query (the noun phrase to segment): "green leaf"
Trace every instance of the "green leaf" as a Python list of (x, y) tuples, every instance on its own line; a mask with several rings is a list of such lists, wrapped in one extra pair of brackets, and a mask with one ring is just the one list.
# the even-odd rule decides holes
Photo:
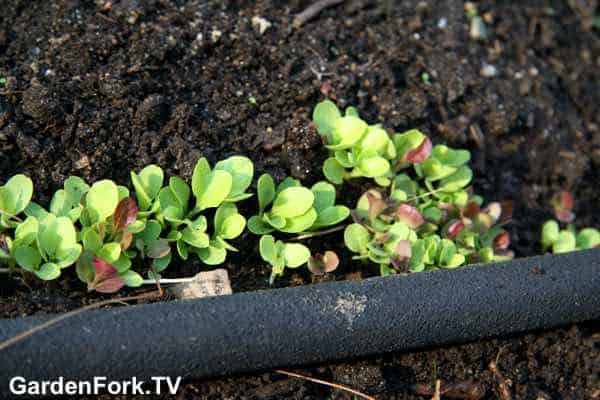
[(39, 225), (37, 218), (31, 216), (26, 218), (23, 222), (18, 225), (15, 231), (15, 239), (14, 246), (23, 245), (28, 245), (35, 241), (38, 233)]
[(38, 204), (34, 202), (30, 202), (24, 211), (25, 215), (32, 217), (34, 217), (39, 221), (40, 221), (46, 218), (46, 217), (49, 213), (42, 207)]
[(334, 186), (329, 183), (324, 181), (319, 181), (310, 188), (314, 195), (314, 201), (313, 206), (318, 213), (330, 207), (334, 206), (336, 197), (336, 191)]
[(18, 174), (9, 179), (4, 186), (0, 186), (0, 212), (10, 216), (14, 216), (25, 210), (31, 200), (33, 192), (33, 184), (30, 178), (22, 174)]
[(92, 253), (88, 251), (84, 251), (77, 261), (76, 268), (76, 272), (78, 277), (82, 282), (86, 283), (90, 283), (94, 280), (95, 274), (94, 268), (92, 263), (94, 257)]
[(305, 214), (312, 206), (314, 201), (314, 194), (308, 189), (304, 187), (289, 187), (280, 192), (275, 199), (271, 211), (272, 214), (283, 218), (291, 218)]
[(91, 224), (96, 224), (102, 222), (114, 213), (119, 201), (119, 195), (117, 185), (113, 182), (109, 180), (102, 180), (93, 184), (86, 196), (86, 209), (89, 213), (90, 220)]
[(186, 243), (196, 248), (204, 248), (209, 246), (209, 236), (202, 230), (195, 230), (191, 227), (187, 226), (182, 232), (182, 240)]
[(214, 170), (200, 180), (198, 186), (193, 188), (194, 194), (196, 195), (197, 201), (196, 209), (200, 211), (212, 207), (218, 207), (226, 199), (230, 192), (232, 187), (232, 177), (228, 172), (221, 170)]
[(291, 187), (301, 187), (303, 186), (299, 180), (294, 178), (288, 177), (287, 177), (277, 186), (276, 195), (277, 195), (283, 191), (284, 190)]
[(370, 233), (366, 228), (358, 224), (354, 223), (349, 225), (345, 228), (344, 235), (344, 241), (346, 246), (353, 252), (361, 254), (365, 254), (367, 251), (367, 246), (370, 240)]
[(187, 212), (187, 209), (191, 192), (190, 188), (184, 180), (178, 177), (171, 177), (169, 181), (169, 187), (172, 193), (177, 200), (184, 214)]
[(171, 249), (167, 240), (163, 239), (158, 239), (148, 244), (147, 257), (155, 259), (164, 257), (169, 254)]
[(99, 235), (93, 228), (85, 228), (82, 233), (82, 240), (84, 249), (93, 253), (98, 252), (102, 248), (103, 242), (102, 238)]
[(363, 176), (370, 178), (378, 177), (384, 175), (390, 171), (390, 166), (389, 162), (385, 158), (378, 156), (371, 157), (360, 157), (357, 167), (361, 172)]
[(155, 199), (163, 185), (164, 179), (164, 174), (163, 169), (156, 165), (149, 165), (144, 168), (139, 174), (139, 180), (145, 193), (149, 196), (150, 199)]
[(55, 192), (52, 198), (50, 205), (50, 212), (57, 216), (67, 216), (72, 207), (71, 201), (68, 201), (67, 196), (65, 190), (60, 189)]
[(32, 247), (28, 246), (24, 246), (20, 247), (15, 247), (15, 257), (17, 264), (26, 270), (31, 272), (37, 269), (41, 263), (42, 258), (38, 250)]
[(40, 269), (35, 271), (36, 276), (43, 280), (53, 280), (59, 277), (61, 273), (60, 268), (57, 264), (53, 263), (44, 263), (40, 268)]
[(447, 146), (443, 145), (437, 145), (433, 147), (432, 156), (439, 160), (442, 164), (454, 167), (458, 167), (463, 165), (470, 161), (471, 156), (469, 151), (461, 149), (452, 149)]
[(222, 231), (225, 220), (231, 216), (238, 214), (238, 210), (235, 204), (229, 203), (225, 203), (220, 206), (217, 209), (214, 216), (214, 225), (215, 231), (218, 235)]
[(233, 180), (232, 182), (231, 191), (228, 196), (227, 200), (237, 197), (243, 194), (250, 185), (252, 181), (254, 173), (254, 167), (252, 162), (249, 158), (242, 156), (233, 156), (218, 162), (215, 166), (215, 170), (222, 170), (228, 172), (231, 176)]
[(343, 180), (346, 174), (346, 170), (345, 169), (336, 158), (331, 157), (326, 159), (323, 165), (323, 173), (328, 180), (333, 183), (338, 185), (343, 183)]
[(273, 236), (269, 235), (265, 235), (260, 238), (259, 244), (259, 250), (260, 254), (263, 259), (273, 265), (278, 257), (277, 248)]
[(136, 272), (131, 270), (129, 270), (122, 274), (119, 274), (120, 278), (124, 281), (125, 285), (129, 287), (138, 287), (142, 285), (143, 283), (143, 277)]
[(549, 220), (543, 224), (542, 229), (542, 246), (544, 250), (550, 248), (558, 239), (560, 230), (559, 225), (555, 220)]
[(189, 252), (187, 244), (182, 240), (177, 240), (176, 245), (178, 253), (182, 260), (187, 260), (189, 255)]
[(286, 243), (283, 248), (282, 254), (285, 262), (286, 267), (292, 268), (296, 268), (308, 262), (308, 260), (310, 257), (310, 250), (305, 246), (301, 244), (295, 243)]
[(56, 263), (61, 269), (69, 266), (73, 264), (77, 261), (81, 254), (83, 250), (81, 244), (75, 244), (74, 246), (67, 250), (62, 253)]
[(118, 194), (118, 198), (119, 202), (124, 199), (129, 197), (129, 190), (127, 187), (120, 185), (117, 186)]
[(153, 220), (148, 220), (145, 227), (143, 231), (137, 234), (136, 233), (136, 238), (141, 239), (146, 245), (158, 239), (162, 229), (160, 225), (157, 221)]
[(246, 219), (241, 215), (236, 213), (226, 218), (222, 225), (221, 229), (218, 234), (221, 237), (225, 239), (233, 239), (241, 235), (245, 227), (246, 223)]
[(359, 117), (359, 115), (358, 111), (355, 107), (351, 106), (350, 106), (346, 108), (345, 113), (346, 116), (352, 116)]
[(353, 168), (355, 165), (355, 161), (353, 156), (351, 152), (346, 150), (339, 150), (334, 152), (334, 157), (338, 162), (339, 164), (345, 168)]
[(334, 206), (326, 209), (318, 213), (318, 217), (314, 224), (313, 228), (318, 228), (335, 225), (343, 221), (350, 215), (350, 211), (347, 207), (343, 206)]
[(317, 218), (317, 214), (314, 208), (310, 208), (306, 213), (300, 216), (289, 218), (285, 220), (285, 225), (278, 230), (288, 233), (297, 233), (305, 231), (309, 229), (315, 222)]
[(361, 151), (371, 151), (375, 152), (379, 154), (384, 154), (387, 149), (388, 145), (391, 141), (386, 131), (379, 126), (375, 125), (376, 126), (369, 126), (365, 135), (360, 141), (358, 145)]
[(158, 199), (160, 204), (160, 209), (163, 216), (169, 221), (178, 221), (184, 218), (184, 208), (177, 197), (173, 191), (170, 187), (165, 187), (160, 190), (158, 195)]
[[(313, 112), (312, 118), (320, 135), (325, 136), (330, 140), (336, 121), (341, 118), (341, 113), (335, 104), (329, 100), (325, 100), (319, 103), (318, 103)], [(357, 115), (353, 116), (357, 118)]]
[(130, 269), (132, 264), (131, 260), (126, 254), (122, 253), (121, 254), (117, 260), (113, 263), (112, 264), (115, 269), (120, 273), (124, 273)]
[(570, 231), (566, 230), (561, 230), (556, 240), (553, 245), (553, 253), (557, 254), (562, 253), (574, 251), (576, 248), (576, 238), (574, 233)]
[(70, 253), (77, 243), (77, 234), (72, 221), (66, 217), (56, 217), (52, 216), (41, 223), (39, 228), (38, 239), (42, 250), (52, 259), (60, 259)]
[(600, 245), (600, 233), (597, 229), (591, 228), (583, 228), (577, 235), (576, 241), (577, 243), (577, 248), (583, 249), (587, 249), (596, 247)]
[(152, 264), (156, 272), (161, 272), (165, 270), (169, 265), (171, 263), (172, 257), (171, 253), (170, 253), (165, 256), (160, 258), (153, 259)]
[(82, 178), (75, 176), (71, 176), (64, 182), (64, 188), (68, 202), (73, 205), (80, 204), (84, 195), (89, 191), (90, 187)]
[(249, 231), (256, 235), (261, 235), (269, 233), (275, 230), (271, 226), (266, 224), (260, 216), (256, 215), (249, 219), (247, 224)]
[(210, 246), (206, 248), (198, 249), (196, 252), (201, 260), (208, 265), (217, 265), (221, 264), (225, 261), (227, 252), (224, 248), (214, 246), (210, 244)]
[(420, 131), (416, 129), (412, 129), (403, 133), (398, 133), (393, 136), (392, 140), (396, 149), (397, 156), (400, 160), (410, 151), (417, 148), (422, 143), (426, 136)]
[(264, 174), (259, 177), (257, 184), (257, 188), (259, 205), (259, 213), (263, 213), (266, 207), (271, 204), (275, 197), (275, 187), (273, 179), (269, 174)]
[(137, 220), (132, 223), (126, 227), (127, 231), (136, 234), (134, 233), (139, 233), (145, 229), (146, 223), (144, 220)]
[(347, 149), (351, 147), (359, 141), (365, 133), (368, 126), (364, 121), (359, 118), (351, 116), (346, 116), (337, 119), (334, 123), (331, 139), (331, 143), (326, 145), (327, 148), (333, 151)]
[(436, 181), (447, 177), (453, 174), (457, 169), (456, 167), (442, 164), (440, 161), (434, 158), (430, 157), (422, 163), (415, 165), (415, 169), (418, 174), (420, 170), (429, 181)]
[(467, 166), (464, 165), (459, 167), (457, 171), (451, 175), (441, 180), (439, 188), (443, 191), (448, 192), (455, 192), (467, 186), (471, 181), (473, 175), (471, 169)]
[(98, 252), (96, 253), (97, 257), (103, 260), (112, 265), (119, 259), (121, 252), (121, 248), (119, 243), (114, 242), (110, 242), (102, 246)]

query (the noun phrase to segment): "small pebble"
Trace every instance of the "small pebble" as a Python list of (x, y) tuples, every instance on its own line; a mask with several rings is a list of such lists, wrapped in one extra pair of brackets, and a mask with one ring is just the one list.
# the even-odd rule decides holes
[(447, 26), (447, 18), (443, 17), (438, 20), (437, 27), (440, 29), (445, 29)]
[(480, 74), (484, 77), (489, 78), (494, 77), (498, 74), (497, 68), (493, 65), (484, 63), (482, 68), (481, 69)]
[(260, 16), (253, 16), (251, 20), (251, 23), (256, 32), (260, 35), (261, 35), (268, 29), (272, 26), (272, 23), (266, 19)]
[(222, 32), (219, 30), (213, 30), (211, 33), (211, 39), (212, 43), (217, 43), (222, 35)]

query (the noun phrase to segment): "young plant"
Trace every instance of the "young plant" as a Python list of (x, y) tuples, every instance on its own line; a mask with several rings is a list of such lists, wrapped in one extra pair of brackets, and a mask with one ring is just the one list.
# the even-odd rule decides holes
[(551, 250), (554, 254), (593, 248), (600, 247), (600, 231), (593, 228), (584, 228), (577, 231), (573, 225), (568, 225), (566, 229), (561, 229), (559, 223), (554, 220), (549, 220), (542, 226), (541, 237), (542, 247), (543, 251)]
[(251, 232), (258, 235), (266, 234), (276, 231), (287, 233), (297, 233), (315, 231), (335, 225), (343, 221), (349, 216), (350, 212), (346, 206), (335, 205), (336, 193), (334, 186), (323, 181), (317, 183), (309, 189), (301, 185), (299, 181), (288, 177), (276, 187), (271, 176), (264, 173), (259, 179), (257, 188), (258, 192), (259, 214), (251, 217), (248, 222), (248, 227)]
[(323, 173), (330, 182), (340, 185), (344, 179), (363, 177), (375, 179), (379, 184), (384, 186), (388, 185), (391, 172), (390, 160), (396, 158), (396, 148), (385, 130), (379, 125), (369, 125), (358, 116), (356, 109), (349, 107), (343, 116), (334, 103), (327, 99), (316, 106), (313, 113), (313, 120), (330, 154), (323, 166)]
[(17, 227), (20, 221), (18, 216), (26, 209), (29, 204), (33, 194), (33, 184), (30, 178), (24, 175), (20, 174), (12, 177), (2, 186), (0, 186), (0, 233), (4, 230)]
[(271, 285), (277, 277), (283, 275), (285, 268), (296, 268), (308, 262), (310, 255), (310, 250), (304, 245), (297, 243), (285, 243), (278, 240), (276, 241), (272, 235), (265, 235), (261, 237), (259, 244), (259, 249), (261, 257), (272, 266), (272, 269), (269, 281)]

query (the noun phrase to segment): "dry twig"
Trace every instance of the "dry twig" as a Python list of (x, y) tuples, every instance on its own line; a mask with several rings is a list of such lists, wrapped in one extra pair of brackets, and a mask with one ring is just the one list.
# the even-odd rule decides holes
[(509, 382), (498, 369), (498, 362), (502, 349), (500, 349), (497, 355), (495, 360), (492, 360), (489, 364), (489, 368), (492, 373), (496, 379), (496, 391), (498, 395), (501, 400), (512, 400), (512, 395), (510, 389), (510, 384)]
[(43, 323), (35, 326), (8, 339), (0, 343), (0, 351), (1, 351), (22, 341), (38, 332), (48, 328), (66, 319), (77, 315), (83, 312), (107, 305), (118, 303), (123, 303), (131, 301), (146, 299), (158, 298), (162, 296), (162, 291), (152, 291), (140, 295), (123, 297), (102, 301), (85, 306), (66, 313), (62, 314)]
[(324, 9), (341, 3), (345, 0), (319, 0), (312, 4), (300, 13), (295, 16), (293, 23), (294, 27), (298, 28), (313, 18), (320, 13)]
[(285, 375), (324, 385), (340, 390), (345, 391), (352, 394), (367, 400), (376, 400), (375, 398), (366, 394), (343, 385), (338, 384), (314, 378), (304, 375), (284, 370), (274, 370), (274, 372)]

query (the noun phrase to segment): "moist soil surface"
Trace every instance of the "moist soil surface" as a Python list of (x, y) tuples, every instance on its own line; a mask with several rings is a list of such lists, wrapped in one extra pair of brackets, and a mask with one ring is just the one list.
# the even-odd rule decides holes
[[(560, 188), (573, 191), (577, 226), (600, 226), (600, 213), (596, 212), (600, 195), (600, 40), (596, 16), (600, 12), (595, 1), (480, 1), (476, 5), (486, 31), (472, 34), (462, 1), (349, 1), (328, 9), (298, 29), (292, 25), (293, 17), (311, 2), (146, 0), (47, 1), (5, 0), (0, 17), (0, 182), (17, 173), (27, 173), (35, 183), (35, 201), (45, 204), (71, 173), (91, 181), (107, 178), (129, 183), (129, 171), (156, 162), (169, 173), (189, 178), (197, 158), (205, 156), (212, 162), (236, 153), (253, 158), (257, 173), (268, 172), (279, 178), (289, 174), (310, 183), (322, 179), (320, 164), (325, 157), (319, 136), (310, 122), (311, 109), (326, 96), (342, 107), (353, 104), (369, 122), (381, 122), (390, 132), (420, 128), (436, 142), (471, 149), (475, 189), (488, 200), (513, 200), (514, 216), (508, 227), (516, 257), (539, 254), (539, 227), (552, 215), (549, 200)], [(590, 399), (599, 397), (600, 327), (597, 322), (405, 354), (395, 354), (306, 369), (303, 373), (345, 384), (385, 399), (431, 398), (414, 394), (415, 383), (431, 384), (437, 377), (453, 384), (472, 379), (488, 398), (504, 398), (498, 391), (499, 378), (487, 365), (498, 358), (498, 368), (515, 399)], [(103, 298), (86, 292), (71, 268), (58, 281), (46, 284), (25, 277), (3, 278), (0, 284), (0, 318), (63, 312)], [(241, 399), (264, 398), (318, 399), (350, 397), (322, 386), (271, 373), (212, 381), (186, 382), (177, 397), (184, 399)], [(257, 255), (255, 238), (246, 233), (236, 243), (241, 251), (225, 263), (235, 292), (268, 288), (269, 268)], [(347, 252), (339, 251), (344, 266), (326, 279), (356, 279), (376, 274), (376, 267), (351, 263)], [(167, 276), (188, 276), (206, 268), (195, 260), (186, 265), (172, 265)], [(312, 283), (306, 271), (297, 271), (276, 281), (278, 287)], [(340, 234), (308, 242), (313, 249), (340, 248)], [(351, 206), (364, 186), (360, 183), (345, 184), (342, 200)], [(271, 25), (262, 34), (251, 18), (264, 17)], [(249, 200), (244, 209), (250, 216), (256, 206)]]

